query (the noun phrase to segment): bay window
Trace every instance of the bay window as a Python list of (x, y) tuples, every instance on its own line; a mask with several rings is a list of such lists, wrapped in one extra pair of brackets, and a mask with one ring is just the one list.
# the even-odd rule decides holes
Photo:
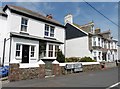
[(59, 46), (57, 45), (55, 45), (55, 57), (57, 57), (58, 49), (59, 51)]
[(49, 45), (48, 57), (53, 57), (53, 45)]

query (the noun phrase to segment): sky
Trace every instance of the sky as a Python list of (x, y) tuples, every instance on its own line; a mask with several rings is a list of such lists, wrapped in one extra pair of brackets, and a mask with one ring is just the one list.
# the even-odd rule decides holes
[[(44, 15), (48, 14), (52, 14), (53, 18), (63, 24), (64, 24), (64, 19), (65, 15), (69, 14), (70, 12), (73, 16), (73, 22), (77, 24), (82, 25), (86, 24), (92, 21), (95, 23), (95, 27), (97, 27), (101, 28), (101, 31), (105, 31), (110, 29), (112, 33), (112, 36), (116, 39), (118, 39), (118, 27), (105, 18), (97, 12), (87, 4), (84, 2), (2, 2), (2, 4), (0, 4), (1, 7), (1, 5), (3, 6), (7, 4), (10, 4), (18, 6), (24, 7), (31, 10), (35, 11)], [(103, 14), (111, 20), (117, 24), (118, 24), (118, 2), (89, 2), (90, 4)]]

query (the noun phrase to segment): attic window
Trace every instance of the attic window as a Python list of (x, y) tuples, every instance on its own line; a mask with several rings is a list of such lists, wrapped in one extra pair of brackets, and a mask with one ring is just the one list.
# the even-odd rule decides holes
[(23, 32), (27, 32), (28, 19), (24, 18), (22, 18), (21, 21), (21, 31)]

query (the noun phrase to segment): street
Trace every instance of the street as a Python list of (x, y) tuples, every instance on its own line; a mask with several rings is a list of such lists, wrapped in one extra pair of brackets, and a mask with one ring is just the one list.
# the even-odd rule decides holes
[[(9, 83), (3, 84), (3, 87), (105, 87), (107, 88), (113, 85), (114, 84), (118, 83), (118, 68), (112, 68), (110, 69), (100, 70), (92, 72), (84, 72), (78, 73), (67, 75), (56, 77), (42, 79), (38, 79), (24, 80), (15, 82), (11, 82)], [(115, 87), (118, 85), (114, 86)]]

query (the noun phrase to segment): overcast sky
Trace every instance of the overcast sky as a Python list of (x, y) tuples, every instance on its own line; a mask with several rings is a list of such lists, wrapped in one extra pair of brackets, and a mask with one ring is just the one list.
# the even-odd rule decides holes
[[(102, 31), (105, 31), (110, 29), (114, 38), (117, 39), (118, 39), (118, 27), (102, 16), (92, 8), (90, 6), (83, 2), (10, 2), (12, 3), (7, 2), (3, 3), (2, 1), (2, 6), (7, 5), (5, 4), (10, 4), (24, 7), (43, 14), (45, 15), (46, 14), (52, 14), (54, 19), (55, 19), (63, 24), (64, 24), (64, 16), (69, 13), (71, 13), (73, 16), (74, 23), (78, 23), (77, 24), (81, 25), (91, 22), (89, 21), (94, 21), (95, 25), (95, 27), (97, 27), (101, 28)], [(89, 3), (93, 6), (107, 17), (111, 20), (117, 24), (118, 24), (118, 3), (116, 2), (91, 2)]]

